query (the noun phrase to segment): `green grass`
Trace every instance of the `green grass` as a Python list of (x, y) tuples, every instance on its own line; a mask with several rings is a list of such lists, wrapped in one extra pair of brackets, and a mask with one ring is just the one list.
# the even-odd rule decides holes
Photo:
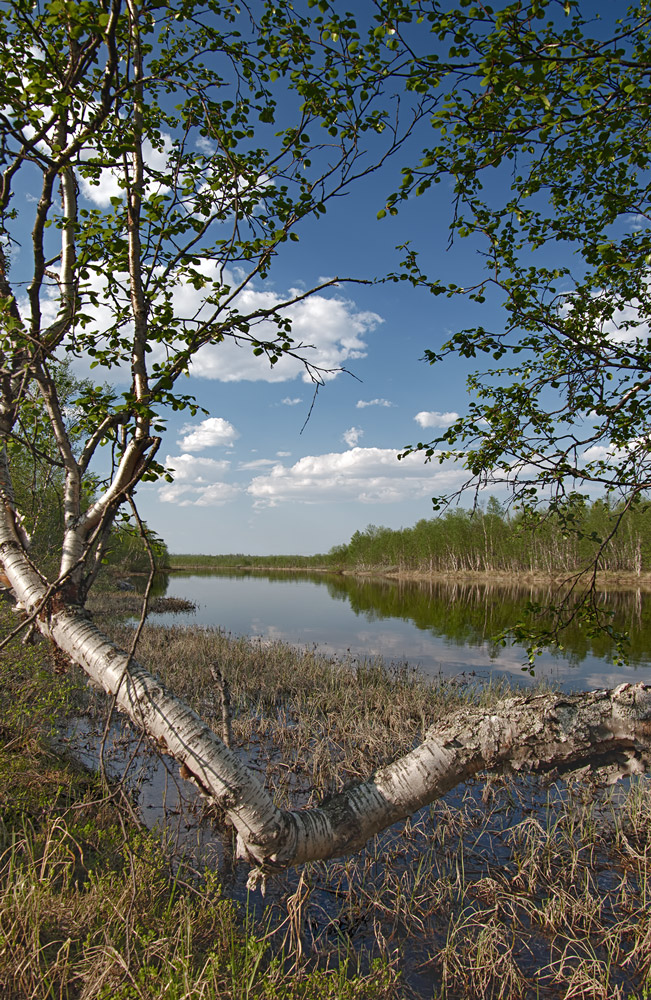
[[(85, 710), (102, 717), (105, 700), (81, 687), (74, 669), (58, 674), (47, 643), (14, 647), (0, 656), (0, 987), (8, 998), (177, 1000), (181, 998), (407, 1000), (415, 995), (440, 1000), (573, 1000), (638, 1000), (651, 991), (651, 793), (644, 777), (624, 788), (604, 789), (587, 772), (568, 782), (484, 775), (377, 838), (356, 856), (312, 864), (269, 880), (266, 898), (237, 896), (244, 874), (234, 861), (220, 873), (202, 868), (132, 820), (119, 791), (53, 751), (49, 739), (59, 718)], [(505, 695), (504, 687), (427, 682), (407, 667), (327, 658), (315, 651), (234, 638), (215, 630), (146, 628), (139, 655), (219, 730), (222, 704), (209, 668), (217, 662), (231, 689), (233, 739), (281, 802), (314, 802), (414, 744), (431, 720), (467, 703), (487, 705)], [(213, 822), (215, 843), (225, 836), (215, 816), (188, 787), (191, 822)], [(129, 630), (106, 620), (117, 640)]]
[[(184, 998), (308, 1000), (388, 1000), (395, 995), (396, 976), (383, 961), (360, 973), (351, 952), (333, 969), (297, 964), (270, 932), (269, 917), (253, 918), (246, 907), (226, 898), (216, 874), (189, 869), (161, 840), (131, 821), (116, 792), (103, 787), (98, 777), (54, 752), (49, 741), (58, 720), (81, 707), (85, 699), (72, 671), (64, 677), (54, 672), (47, 643), (29, 647), (14, 644), (0, 654), (0, 734), (0, 990), (7, 999), (180, 1000)], [(0, 623), (7, 629), (13, 622), (0, 608)]]

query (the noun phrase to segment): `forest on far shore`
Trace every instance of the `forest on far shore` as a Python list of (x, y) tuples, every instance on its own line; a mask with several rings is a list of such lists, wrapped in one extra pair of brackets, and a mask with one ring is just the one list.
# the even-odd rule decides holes
[(171, 568), (269, 567), (324, 568), (362, 572), (373, 570), (434, 573), (491, 573), (556, 575), (583, 569), (599, 554), (599, 569), (604, 572), (637, 575), (651, 570), (651, 502), (643, 499), (626, 509), (605, 500), (577, 500), (562, 519), (553, 510), (541, 511), (535, 516), (505, 509), (494, 496), (484, 506), (473, 510), (455, 508), (429, 519), (421, 519), (412, 527), (396, 529), (370, 524), (363, 530), (355, 532), (348, 543), (333, 547), (328, 553), (309, 556), (285, 555), (263, 556), (236, 554), (207, 556), (175, 555), (170, 557)]

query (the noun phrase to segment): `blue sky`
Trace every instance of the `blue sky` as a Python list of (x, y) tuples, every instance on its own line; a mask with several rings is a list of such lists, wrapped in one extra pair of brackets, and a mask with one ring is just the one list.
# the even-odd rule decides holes
[[(464, 470), (424, 463), (420, 455), (399, 463), (397, 453), (406, 444), (428, 439), (467, 405), (463, 365), (452, 362), (433, 368), (421, 361), (425, 349), (439, 347), (452, 331), (473, 321), (479, 310), (470, 303), (433, 297), (402, 282), (372, 285), (344, 284), (308, 299), (294, 314), (293, 335), (316, 348), (307, 354), (329, 367), (347, 367), (321, 387), (307, 425), (303, 428), (315, 392), (298, 363), (272, 369), (247, 348), (224, 344), (205, 350), (193, 367), (187, 387), (211, 416), (172, 416), (160, 454), (175, 472), (174, 484), (141, 486), (137, 497), (144, 517), (166, 540), (171, 552), (311, 553), (330, 549), (370, 523), (399, 527), (432, 515), (431, 497), (461, 483)], [(394, 246), (410, 239), (419, 246), (430, 273), (463, 280), (480, 266), (469, 245), (446, 251), (448, 205), (445, 191), (408, 206), (398, 218), (376, 219), (385, 194), (395, 186), (396, 166), (330, 208), (327, 216), (305, 228), (299, 244), (287, 245), (265, 282), (258, 282), (252, 295), (283, 295), (291, 288), (310, 287), (324, 276), (378, 277), (398, 267), (400, 256)]]
[[(254, 357), (250, 347), (225, 343), (201, 349), (181, 390), (192, 394), (208, 414), (166, 413), (168, 428), (157, 457), (174, 473), (174, 483), (141, 484), (136, 498), (142, 515), (175, 553), (309, 554), (327, 551), (370, 523), (398, 528), (434, 515), (431, 497), (456, 490), (468, 477), (461, 464), (427, 464), (419, 453), (399, 462), (397, 455), (406, 445), (429, 441), (468, 407), (465, 379), (476, 363), (452, 359), (433, 367), (422, 360), (425, 349), (438, 349), (456, 330), (476, 324), (500, 325), (499, 303), (494, 296), (481, 306), (462, 298), (436, 297), (405, 282), (341, 283), (298, 304), (292, 314), (294, 340), (315, 346), (304, 356), (324, 368), (347, 369), (327, 376), (314, 401), (314, 386), (300, 363), (284, 359), (272, 369), (266, 359)], [(400, 183), (400, 170), (421, 148), (415, 145), (329, 205), (327, 214), (300, 227), (300, 242), (283, 244), (266, 280), (255, 280), (240, 299), (243, 308), (285, 299), (292, 289), (304, 290), (334, 276), (371, 282), (399, 269), (404, 253), (396, 248), (409, 241), (418, 251), (422, 268), (430, 277), (468, 285), (482, 275), (482, 261), (470, 239), (447, 246), (452, 208), (451, 182), (443, 183), (403, 205), (397, 217), (376, 218), (387, 196)], [(192, 314), (201, 297), (187, 286), (179, 291), (178, 315)], [(103, 207), (110, 192), (110, 181), (96, 189), (82, 183), (82, 195)], [(92, 373), (83, 361), (76, 369), (83, 377)], [(419, 133), (423, 145), (431, 136)], [(461, 503), (472, 504), (471, 493)]]
[[(273, 369), (247, 347), (228, 342), (201, 348), (180, 391), (193, 394), (208, 414), (166, 413), (167, 430), (157, 457), (174, 473), (174, 483), (141, 484), (136, 497), (141, 515), (166, 541), (171, 552), (207, 553), (304, 554), (327, 551), (370, 523), (399, 527), (433, 515), (431, 497), (457, 487), (464, 479), (463, 469), (428, 465), (417, 454), (399, 463), (397, 453), (408, 444), (430, 440), (467, 405), (463, 365), (452, 363), (434, 370), (422, 361), (424, 350), (438, 348), (452, 332), (478, 319), (478, 307), (415, 290), (407, 283), (341, 283), (300, 302), (292, 311), (293, 339), (315, 347), (304, 355), (320, 368), (349, 370), (328, 374), (315, 402), (314, 387), (301, 364), (285, 357)], [(452, 185), (441, 183), (424, 197), (405, 204), (397, 217), (376, 218), (390, 192), (399, 187), (401, 167), (413, 162), (432, 136), (425, 122), (417, 140), (341, 196), (329, 201), (326, 216), (307, 219), (297, 230), (301, 241), (283, 243), (266, 279), (255, 279), (237, 299), (244, 312), (257, 304), (271, 305), (334, 276), (372, 281), (398, 269), (402, 255), (395, 247), (411, 240), (430, 276), (465, 283), (480, 274), (480, 262), (467, 240), (447, 250)], [(31, 272), (30, 249), (37, 186), (31, 189), (28, 174), (11, 203), (18, 211), (12, 255), (12, 278), (23, 282), (18, 303), (26, 316), (25, 281)], [(108, 169), (96, 185), (79, 176), (80, 206), (111, 210), (110, 198), (125, 194)], [(113, 382), (120, 391), (131, 383), (128, 370), (91, 369), (89, 357), (73, 362), (78, 376)], [(178, 315), (194, 315), (201, 304), (201, 294), (185, 283), (174, 290)], [(42, 302), (44, 319), (54, 319), (59, 306), (54, 285)], [(150, 166), (164, 169), (166, 153), (149, 147)], [(96, 327), (101, 336), (102, 306), (96, 310)]]
[[(292, 312), (294, 338), (315, 347), (305, 355), (320, 367), (349, 369), (327, 377), (312, 408), (314, 388), (301, 365), (285, 358), (275, 366), (230, 342), (202, 348), (182, 389), (193, 394), (208, 414), (170, 413), (159, 457), (174, 474), (174, 483), (141, 484), (136, 495), (141, 514), (166, 541), (171, 552), (205, 553), (306, 554), (330, 549), (370, 523), (401, 527), (433, 515), (431, 496), (454, 491), (467, 478), (461, 465), (426, 464), (418, 453), (399, 463), (397, 453), (408, 444), (430, 440), (468, 407), (465, 378), (474, 365), (451, 359), (433, 368), (421, 360), (426, 349), (436, 350), (457, 330), (480, 323), (496, 330), (501, 326), (499, 303), (491, 296), (482, 307), (463, 298), (435, 297), (406, 283), (342, 284), (299, 303)], [(422, 197), (405, 203), (396, 217), (376, 218), (389, 193), (398, 187), (401, 167), (414, 162), (432, 137), (425, 124), (416, 141), (340, 198), (330, 201), (326, 215), (299, 228), (300, 242), (283, 244), (267, 279), (254, 281), (241, 296), (242, 305), (269, 304), (334, 276), (373, 280), (398, 269), (402, 254), (394, 248), (409, 241), (420, 252), (423, 270), (433, 278), (469, 286), (483, 274), (477, 246), (465, 239), (448, 248), (448, 228), (452, 211), (451, 183), (440, 183)], [(108, 174), (98, 188), (81, 181), (81, 199), (104, 208), (117, 189)], [(201, 296), (187, 285), (177, 290), (179, 314), (193, 315)], [(22, 192), (27, 217), (32, 216), (34, 195)], [(88, 363), (77, 364), (78, 375), (89, 375)]]
[[(167, 429), (157, 457), (174, 475), (174, 483), (140, 484), (136, 497), (140, 513), (174, 553), (308, 554), (327, 551), (370, 523), (399, 527), (433, 516), (431, 496), (454, 490), (467, 478), (461, 466), (426, 464), (419, 454), (399, 462), (397, 455), (406, 445), (431, 440), (468, 405), (464, 378), (473, 366), (455, 360), (433, 368), (421, 360), (426, 348), (436, 349), (456, 330), (480, 320), (499, 319), (497, 307), (435, 296), (406, 282), (343, 283), (307, 298), (292, 310), (292, 337), (315, 348), (302, 353), (321, 368), (348, 370), (328, 374), (314, 401), (314, 386), (301, 363), (283, 358), (275, 367), (231, 341), (201, 349), (179, 391), (192, 394), (208, 414), (166, 413)], [(376, 218), (388, 195), (400, 183), (400, 170), (430, 137), (427, 129), (416, 144), (329, 205), (326, 214), (299, 227), (300, 242), (283, 244), (266, 280), (256, 279), (237, 300), (244, 312), (260, 303), (269, 305), (335, 276), (371, 282), (399, 268), (403, 253), (395, 248), (409, 240), (419, 251), (424, 270), (433, 277), (465, 284), (481, 275), (481, 261), (467, 239), (448, 249), (448, 226), (451, 215), (451, 184), (441, 184), (421, 198), (405, 203), (397, 217)], [(97, 187), (80, 180), (80, 202), (106, 208), (116, 189), (109, 173)], [(88, 359), (74, 363), (77, 375), (129, 385), (128, 371), (91, 370)], [(201, 305), (201, 294), (185, 283), (174, 291), (178, 315), (190, 315)]]

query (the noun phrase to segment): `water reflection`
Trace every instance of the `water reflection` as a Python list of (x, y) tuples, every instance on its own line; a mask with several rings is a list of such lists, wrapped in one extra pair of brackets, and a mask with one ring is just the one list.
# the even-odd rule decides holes
[[(229, 570), (218, 573), (173, 574), (166, 594), (192, 599), (200, 605), (195, 615), (183, 618), (184, 623), (219, 626), (234, 633), (257, 636), (266, 640), (278, 639), (301, 645), (313, 643), (327, 651), (363, 656), (382, 655), (388, 660), (408, 660), (428, 672), (450, 674), (466, 670), (485, 671), (521, 676), (525, 652), (519, 647), (497, 648), (489, 639), (523, 617), (527, 601), (544, 604), (552, 596), (548, 588), (488, 585), (469, 582), (400, 581), (328, 574), (240, 571)], [(613, 644), (606, 634), (591, 635), (576, 625), (566, 630), (563, 653), (545, 653), (538, 661), (536, 674), (568, 687), (596, 687), (615, 684), (627, 679), (645, 679), (651, 663), (651, 595), (634, 590), (600, 594), (601, 605), (614, 611), (613, 626), (630, 634), (630, 666), (622, 668), (612, 665)], [(157, 614), (152, 621), (179, 625), (179, 618)]]

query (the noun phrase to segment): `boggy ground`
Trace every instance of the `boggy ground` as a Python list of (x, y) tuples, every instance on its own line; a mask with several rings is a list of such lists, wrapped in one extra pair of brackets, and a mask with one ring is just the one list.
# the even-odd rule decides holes
[[(651, 793), (646, 779), (604, 790), (586, 771), (568, 781), (485, 776), (380, 836), (354, 857), (310, 865), (271, 880), (265, 897), (243, 890), (247, 871), (233, 862), (219, 818), (205, 810), (203, 821), (214, 823), (214, 867), (178, 853), (138, 825), (133, 792), (112, 784), (108, 792), (98, 778), (53, 754), (49, 741), (61, 719), (83, 711), (102, 720), (107, 710), (103, 696), (86, 693), (75, 673), (51, 658), (46, 643), (3, 651), (0, 666), (3, 695), (0, 705), (0, 836), (0, 985), (7, 997), (107, 998), (370, 998), (569, 998), (629, 1000), (651, 996)], [(234, 638), (217, 630), (146, 628), (137, 654), (221, 732), (222, 699), (210, 668), (217, 665), (230, 686), (233, 742), (261, 772), (280, 801), (312, 803), (411, 747), (434, 717), (470, 701), (488, 705), (508, 692), (500, 685), (479, 685), (471, 678), (429, 683), (405, 665), (334, 661), (309, 650)], [(96, 617), (124, 642), (132, 630), (108, 619), (97, 606)], [(203, 807), (186, 784), (194, 825)]]
[[(218, 572), (222, 570), (244, 570), (248, 572), (275, 572), (327, 574), (438, 583), (464, 583), (500, 587), (517, 587), (562, 588), (579, 579), (587, 587), (591, 581), (591, 572), (587, 571), (580, 579), (578, 572), (560, 569), (553, 573), (536, 570), (507, 571), (498, 569), (488, 571), (462, 570), (432, 570), (427, 567), (413, 568), (390, 564), (361, 564), (350, 566), (312, 561), (315, 557), (307, 557), (303, 563), (288, 557), (286, 562), (277, 564), (276, 557), (256, 561), (256, 557), (247, 557), (246, 561), (239, 563), (230, 561), (229, 557), (193, 556), (172, 555), (164, 572)], [(595, 584), (597, 591), (630, 591), (651, 592), (651, 571), (601, 571), (596, 574)]]

